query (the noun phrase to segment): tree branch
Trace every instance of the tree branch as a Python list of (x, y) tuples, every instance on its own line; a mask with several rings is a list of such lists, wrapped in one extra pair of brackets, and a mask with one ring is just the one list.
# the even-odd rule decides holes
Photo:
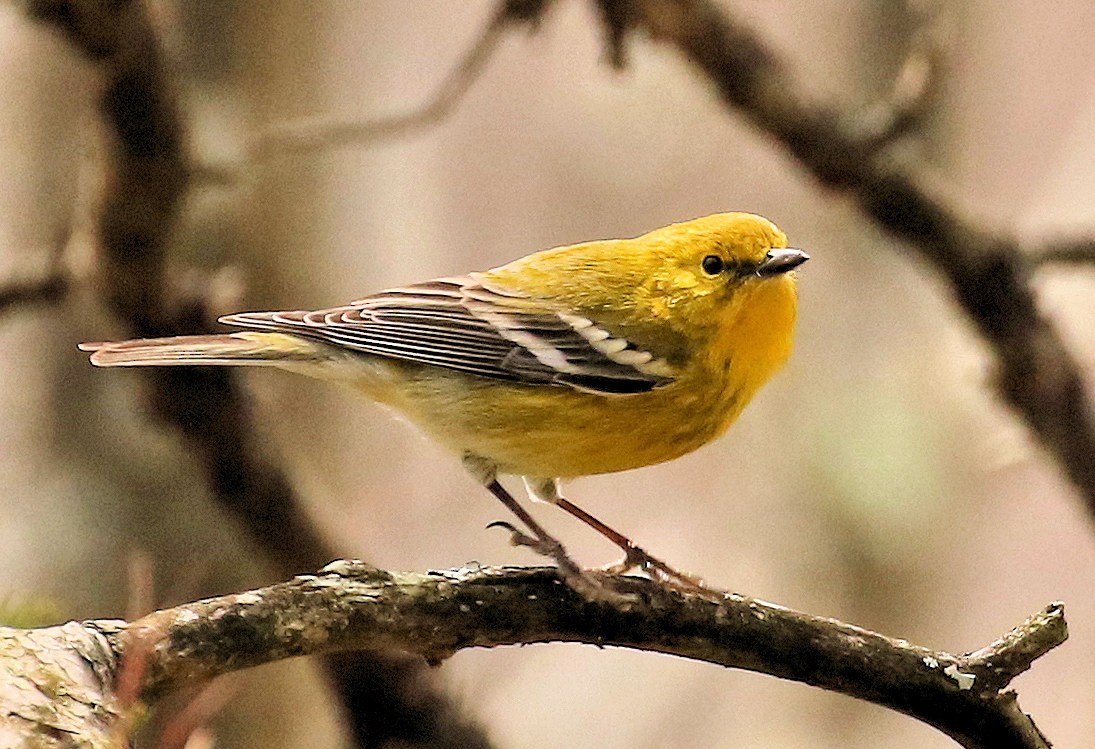
[(996, 356), (996, 392), (1026, 423), (1041, 443), (1056, 459), (1084, 497), (1090, 513), (1095, 514), (1095, 408), (1085, 394), (1080, 368), (1048, 321), (1039, 313), (1029, 279), (1029, 267), (1016, 241), (973, 224), (925, 184), (908, 161), (886, 146), (890, 139), (865, 139), (838, 109), (811, 100), (800, 92), (785, 63), (754, 34), (709, 0), (595, 0), (607, 21), (610, 44), (621, 44), (628, 31), (640, 29), (656, 40), (673, 46), (713, 84), (724, 102), (783, 144), (820, 182), (851, 194), (867, 214), (935, 268)]
[[(686, 591), (636, 577), (603, 576), (604, 584), (629, 600), (624, 605), (585, 599), (560, 582), (553, 568), (467, 568), (422, 574), (385, 572), (357, 562), (343, 560), (311, 574), (257, 590), (200, 601), (153, 613), (134, 622), (102, 621), (65, 625), (68, 631), (106, 643), (108, 670), (98, 674), (108, 698), (113, 676), (134, 650), (144, 659), (140, 695), (152, 702), (170, 691), (234, 671), (285, 658), (362, 649), (397, 649), (415, 653), (434, 664), (465, 648), (552, 642), (579, 642), (665, 653), (806, 683), (895, 709), (933, 726), (970, 749), (1046, 749), (1049, 744), (1019, 708), (1014, 693), (1004, 691), (1011, 679), (1068, 637), (1062, 604), (1052, 604), (996, 642), (964, 657), (927, 649), (827, 618), (816, 617), (738, 595)], [(0, 632), (4, 637), (26, 636), (20, 631)]]

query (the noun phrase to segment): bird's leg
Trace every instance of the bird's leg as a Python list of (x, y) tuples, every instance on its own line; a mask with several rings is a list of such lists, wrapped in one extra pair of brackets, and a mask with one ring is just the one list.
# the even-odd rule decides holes
[(512, 542), (516, 545), (527, 546), (542, 555), (555, 560), (563, 576), (568, 579), (574, 576), (582, 577), (581, 571), (569, 556), (560, 542), (549, 534), (531, 516), (495, 478), (487, 485), (487, 489), (518, 517), (525, 526), (533, 533), (532, 537), (502, 521), (493, 522), (487, 527), (498, 526), (504, 527), (511, 531)]
[(613, 574), (622, 574), (636, 568), (649, 573), (654, 578), (680, 583), (686, 586), (707, 590), (700, 578), (677, 571), (635, 544), (628, 538), (571, 502), (561, 495), (557, 479), (530, 479), (526, 477), (525, 482), (529, 493), (538, 499), (556, 505), (589, 526), (624, 551), (625, 557), (620, 562), (601, 568), (606, 572)]
[(497, 480), (495, 467), (490, 462), (468, 453), (464, 458), (464, 466), (532, 532), (531, 536), (519, 530), (509, 523), (502, 521), (492, 522), (488, 527), (503, 527), (511, 532), (511, 543), (520, 546), (527, 546), (542, 555), (554, 559), (564, 579), (573, 585), (578, 580), (582, 581), (581, 588), (588, 587), (588, 582), (578, 566), (570, 558), (562, 544), (548, 533), (515, 499)]

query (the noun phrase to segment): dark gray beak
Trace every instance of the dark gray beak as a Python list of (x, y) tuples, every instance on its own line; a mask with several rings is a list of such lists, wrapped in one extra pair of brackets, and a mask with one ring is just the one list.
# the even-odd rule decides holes
[(765, 259), (757, 266), (756, 274), (761, 277), (768, 277), (778, 275), (789, 271), (797, 267), (809, 259), (809, 255), (802, 250), (789, 248), (775, 249), (769, 251)]

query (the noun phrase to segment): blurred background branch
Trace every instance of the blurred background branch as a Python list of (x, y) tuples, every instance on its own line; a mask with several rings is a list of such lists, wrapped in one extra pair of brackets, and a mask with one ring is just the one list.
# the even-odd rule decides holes
[(435, 125), (450, 114), (482, 72), (510, 24), (528, 20), (516, 7), (518, 3), (505, 3), (498, 8), (479, 37), (425, 105), (405, 114), (367, 122), (341, 122), (311, 119), (276, 123), (257, 135), (248, 146), (245, 163), (252, 164), (274, 157), (312, 152), (353, 145), (362, 146), (387, 138), (404, 136), (415, 130)]
[(58, 301), (68, 289), (69, 283), (67, 276), (61, 273), (52, 273), (46, 277), (36, 280), (20, 282), (12, 282), (0, 287), (0, 317), (19, 307)]
[(1095, 268), (1095, 239), (1087, 237), (1077, 237), (1050, 242), (1024, 252), (1030, 263), (1036, 266), (1055, 265), (1091, 266)]

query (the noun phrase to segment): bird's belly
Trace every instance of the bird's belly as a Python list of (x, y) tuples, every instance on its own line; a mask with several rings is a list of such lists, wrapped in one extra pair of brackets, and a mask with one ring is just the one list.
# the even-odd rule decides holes
[(398, 391), (377, 392), (376, 387), (367, 387), (373, 397), (393, 407), (441, 443), (461, 454), (469, 452), (493, 461), (500, 472), (541, 477), (570, 477), (620, 471), (670, 460), (692, 451), (721, 434), (737, 414), (741, 406), (731, 394), (711, 392), (702, 388), (684, 388), (675, 383), (644, 393), (616, 396), (592, 394), (561, 386), (527, 385), (447, 373), (443, 376), (403, 379)]

